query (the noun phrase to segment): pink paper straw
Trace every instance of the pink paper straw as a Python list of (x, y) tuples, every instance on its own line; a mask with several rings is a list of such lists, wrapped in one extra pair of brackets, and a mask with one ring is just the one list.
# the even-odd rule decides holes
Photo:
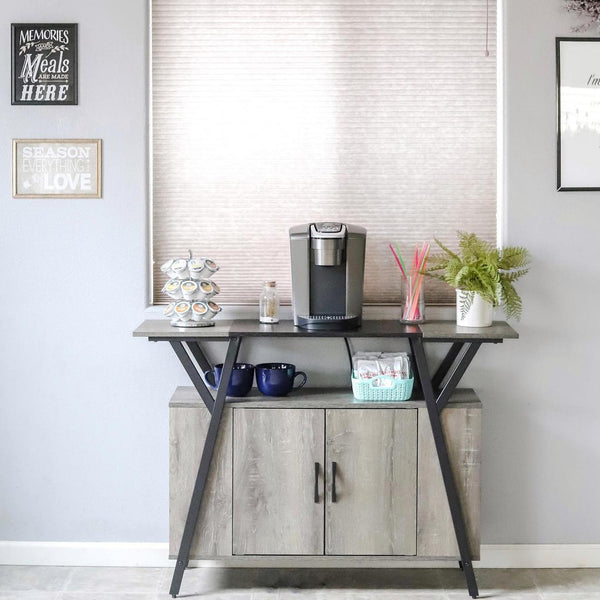
[(389, 248), (390, 248), (395, 258), (402, 275), (406, 280), (406, 276), (405, 271), (403, 267), (402, 262), (398, 255), (391, 244), (389, 244)]
[(410, 300), (409, 305), (409, 319), (414, 320), (420, 317), (419, 304), (419, 299), (421, 291), (424, 274), (423, 272), (427, 261), (430, 249), (430, 243), (424, 242), (420, 251), (416, 247), (415, 256), (415, 261), (416, 271), (414, 271), (414, 276), (415, 280), (413, 289), (409, 291)]

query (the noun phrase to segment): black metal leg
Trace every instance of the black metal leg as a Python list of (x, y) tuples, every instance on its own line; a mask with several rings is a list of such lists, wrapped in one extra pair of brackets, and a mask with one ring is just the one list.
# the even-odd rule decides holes
[(190, 550), (201, 508), (203, 495), (211, 464), (225, 402), (227, 388), (234, 364), (237, 358), (242, 338), (230, 338), (219, 386), (217, 392), (198, 471), (194, 487), (182, 538), (178, 554), (177, 561), (169, 592), (174, 599), (179, 592), (184, 571), (189, 561)]
[(213, 367), (207, 359), (198, 342), (187, 342), (187, 345), (199, 366), (202, 372), (205, 373), (213, 368)]
[[(413, 397), (420, 397), (422, 394), (422, 388), (420, 378), (421, 376), (418, 368), (412, 368), (412, 374), (414, 379), (413, 388)], [(414, 354), (414, 350), (412, 344), (410, 344), (410, 338), (409, 340), (409, 344), (411, 355), (411, 365), (416, 366), (416, 362)]]
[(481, 342), (472, 342), (469, 343), (466, 351), (455, 367), (443, 388), (437, 398), (436, 402), (439, 413), (445, 407), (455, 389), (481, 345)]
[[(415, 361), (415, 365), (419, 373), (423, 392), (445, 488), (459, 549), (460, 557), (466, 579), (468, 590), (472, 598), (478, 598), (478, 590), (475, 575), (473, 569), (471, 553), (469, 546), (465, 522), (456, 485), (452, 471), (441, 421), (440, 412), (436, 399), (429, 374), (422, 338), (408, 338)], [(453, 382), (454, 388), (459, 380)]]
[(352, 357), (352, 350), (350, 344), (350, 342), (348, 338), (344, 337), (344, 340), (346, 348), (348, 358), (349, 362), (350, 372), (352, 373), (353, 368)]
[(170, 343), (192, 382), (210, 413), (212, 413), (214, 408), (215, 403), (211, 394), (182, 343), (178, 341), (171, 341)]
[(432, 378), (432, 385), (434, 390), (438, 390), (443, 380), (459, 354), (464, 345), (462, 342), (454, 342)]

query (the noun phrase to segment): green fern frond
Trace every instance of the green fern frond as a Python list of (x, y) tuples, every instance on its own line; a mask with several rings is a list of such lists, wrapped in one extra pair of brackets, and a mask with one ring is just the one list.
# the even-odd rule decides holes
[(439, 247), (447, 254), (452, 257), (460, 261), (460, 257), (449, 249), (436, 238), (434, 238), (434, 240)]
[(494, 248), (491, 244), (477, 237), (475, 234), (462, 231), (458, 231), (459, 243), (459, 247), (465, 260), (477, 260), (481, 257), (490, 254)]
[(454, 276), (453, 281), (454, 287), (457, 289), (463, 289), (463, 286), (468, 274), (470, 269), (469, 266), (462, 266)]
[(530, 257), (528, 251), (523, 247), (508, 247), (502, 250), (500, 259), (498, 265), (499, 269), (506, 270), (518, 269), (527, 265), (530, 261)]
[(447, 259), (445, 255), (433, 255), (429, 257), (428, 266), (426, 270), (427, 274), (433, 271), (443, 270), (446, 269)]
[(509, 318), (514, 318), (519, 320), (522, 312), (522, 300), (511, 282), (505, 279), (503, 279), (500, 284), (501, 294), (501, 298), (506, 316)]
[(500, 273), (500, 281), (506, 280), (511, 283), (519, 279), (529, 272), (528, 268), (524, 269), (520, 269), (508, 272)]
[(474, 301), (475, 296), (475, 292), (466, 291), (458, 296), (458, 301), (460, 305), (461, 318), (464, 319), (471, 308)]

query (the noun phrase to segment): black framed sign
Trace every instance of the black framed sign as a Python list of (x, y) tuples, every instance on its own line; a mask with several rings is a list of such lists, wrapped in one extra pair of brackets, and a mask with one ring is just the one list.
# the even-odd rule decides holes
[(19, 24), (11, 24), (12, 32), (12, 105), (46, 105), (74, 105), (78, 103), (77, 51), (78, 49), (77, 24)]
[(556, 38), (557, 84), (557, 191), (600, 191), (600, 38)]

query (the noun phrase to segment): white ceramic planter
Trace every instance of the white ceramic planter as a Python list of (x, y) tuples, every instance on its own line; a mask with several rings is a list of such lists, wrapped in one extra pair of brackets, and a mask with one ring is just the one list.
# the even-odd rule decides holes
[(470, 308), (464, 316), (462, 314), (462, 306), (468, 293), (462, 290), (456, 290), (456, 303), (457, 325), (464, 327), (486, 327), (491, 326), (493, 315), (493, 308), (492, 304), (482, 298), (479, 294), (475, 293), (473, 301)]

